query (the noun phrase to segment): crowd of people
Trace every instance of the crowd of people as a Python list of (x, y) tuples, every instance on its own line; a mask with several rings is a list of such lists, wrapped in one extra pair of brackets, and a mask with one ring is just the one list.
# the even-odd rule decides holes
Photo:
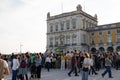
[[(10, 67), (12, 71), (12, 80), (17, 80), (15, 79), (24, 80), (33, 80), (33, 78), (37, 78), (35, 79), (40, 80), (41, 78), (41, 69), (44, 68), (49, 72), (51, 68), (52, 69), (56, 69), (56, 68), (61, 70), (70, 69), (70, 70), (67, 75), (71, 77), (71, 73), (75, 73), (75, 76), (79, 76), (78, 73), (82, 72), (82, 80), (88, 80), (88, 75), (94, 74), (97, 75), (99, 70), (105, 68), (105, 70), (101, 75), (103, 78), (108, 72), (109, 76), (107, 77), (112, 78), (113, 78), (111, 70), (111, 67), (116, 68), (118, 70), (120, 67), (120, 52), (101, 52), (97, 51), (97, 52), (93, 54), (93, 53), (82, 52), (80, 51), (75, 50), (70, 52), (68, 51), (65, 53), (60, 54), (51, 52), (50, 53), (46, 52), (45, 54), (39, 53), (31, 53), (27, 52), (23, 54), (17, 54), (11, 53), (13, 54), (8, 57), (9, 56), (2, 56), (1, 59), (5, 59), (3, 60), (9, 63), (10, 61)], [(6, 68), (8, 73), (6, 74), (9, 74), (9, 71), (5, 62), (5, 66)], [(29, 71), (31, 75), (29, 78), (28, 73)], [(1, 76), (0, 79), (1, 80), (2, 80)]]

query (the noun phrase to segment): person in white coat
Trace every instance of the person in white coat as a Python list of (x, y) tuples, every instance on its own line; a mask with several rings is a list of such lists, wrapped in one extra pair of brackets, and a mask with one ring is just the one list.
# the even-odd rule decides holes
[(12, 80), (16, 80), (17, 75), (18, 71), (18, 69), (20, 65), (18, 58), (20, 56), (16, 55), (15, 55), (12, 61)]

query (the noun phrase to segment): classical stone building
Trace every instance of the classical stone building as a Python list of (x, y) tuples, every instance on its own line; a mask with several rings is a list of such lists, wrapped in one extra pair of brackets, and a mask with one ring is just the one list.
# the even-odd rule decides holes
[(108, 51), (113, 52), (111, 51), (116, 51), (120, 50), (120, 22), (116, 23), (114, 23), (102, 25), (100, 25), (96, 27), (92, 28), (88, 28), (88, 31), (87, 29), (89, 36), (90, 51), (91, 50), (93, 52), (97, 50), (102, 51)]
[(71, 12), (63, 13), (58, 15), (52, 16), (50, 15), (50, 11), (47, 15), (47, 50), (51, 52), (55, 52), (56, 49), (60, 49), (58, 50), (64, 52), (70, 51), (70, 52), (74, 50), (81, 51), (88, 51), (90, 48), (89, 35), (88, 35), (89, 33), (88, 28), (95, 28), (97, 25), (97, 15), (93, 16), (90, 15), (83, 11), (81, 5), (78, 5), (76, 8), (76, 10)]

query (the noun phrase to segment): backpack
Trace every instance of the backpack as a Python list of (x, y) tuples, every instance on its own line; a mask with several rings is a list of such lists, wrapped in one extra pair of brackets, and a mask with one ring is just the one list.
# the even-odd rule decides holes
[(25, 68), (27, 65), (25, 60), (22, 60), (21, 64), (20, 65), (21, 68)]

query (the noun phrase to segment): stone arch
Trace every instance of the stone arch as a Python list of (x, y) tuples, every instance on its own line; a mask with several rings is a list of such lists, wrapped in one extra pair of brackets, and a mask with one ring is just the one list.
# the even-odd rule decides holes
[(120, 51), (120, 46), (117, 46), (116, 49), (116, 51)]
[(100, 47), (99, 50), (100, 51), (102, 52), (105, 51), (104, 47)]
[(94, 53), (97, 51), (96, 48), (92, 47), (94, 48), (91, 48), (91, 52)]
[(114, 51), (114, 48), (111, 46), (107, 48), (107, 51), (112, 52)]

